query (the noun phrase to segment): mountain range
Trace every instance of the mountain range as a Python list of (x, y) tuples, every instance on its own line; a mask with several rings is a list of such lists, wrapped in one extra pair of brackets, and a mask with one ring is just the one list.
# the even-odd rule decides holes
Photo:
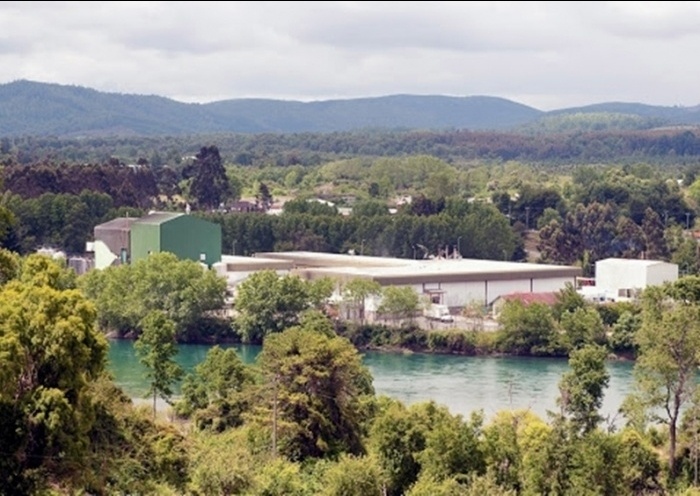
[(84, 87), (20, 80), (0, 85), (0, 135), (6, 137), (19, 136), (44, 136), (67, 137), (90, 136), (162, 136), (231, 133), (321, 133), (360, 130), (438, 130), (465, 129), (477, 131), (540, 132), (556, 132), (625, 129), (646, 129), (668, 126), (695, 126), (700, 124), (700, 107), (666, 107), (632, 103), (612, 102), (545, 112), (504, 98), (485, 96), (394, 95), (378, 97), (305, 102), (267, 99), (233, 99), (201, 104), (180, 102), (160, 96), (107, 93)]

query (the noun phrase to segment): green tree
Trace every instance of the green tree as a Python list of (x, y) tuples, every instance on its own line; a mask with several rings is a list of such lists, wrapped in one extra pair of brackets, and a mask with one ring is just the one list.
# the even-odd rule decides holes
[(183, 374), (183, 369), (174, 359), (178, 352), (175, 337), (175, 324), (161, 311), (153, 311), (145, 317), (141, 326), (143, 331), (133, 346), (141, 362), (147, 368), (146, 375), (150, 382), (149, 393), (153, 400), (153, 415), (155, 419), (157, 411), (157, 398), (161, 397), (169, 403), (173, 392), (173, 384), (180, 380)]
[(375, 458), (364, 456), (355, 456), (344, 454), (323, 474), (324, 488), (320, 494), (324, 496), (382, 496), (382, 475)]
[(407, 318), (412, 320), (420, 306), (420, 297), (413, 287), (409, 286), (387, 286), (382, 293), (382, 300), (377, 312), (388, 316), (392, 319), (403, 319)]
[(176, 404), (176, 409), (179, 414), (188, 417), (192, 417), (195, 425), (200, 428), (208, 428), (215, 431), (221, 431), (229, 427), (235, 427), (241, 424), (243, 420), (243, 414), (248, 408), (248, 399), (245, 395), (246, 389), (253, 384), (253, 375), (233, 348), (224, 349), (219, 346), (215, 346), (208, 351), (204, 361), (196, 366), (193, 373), (188, 374), (183, 381), (182, 390), (182, 397)]
[(505, 352), (521, 355), (556, 355), (563, 354), (564, 350), (560, 342), (558, 330), (550, 308), (546, 304), (536, 303), (526, 305), (519, 301), (515, 300), (506, 303), (499, 317), (501, 326), (497, 336), (498, 348)]
[(671, 262), (678, 265), (679, 273), (681, 276), (686, 275), (697, 275), (700, 271), (700, 251), (698, 246), (698, 242), (694, 239), (684, 237), (680, 243), (673, 252), (671, 258)]
[(418, 455), (425, 447), (425, 436), (424, 427), (416, 422), (413, 415), (404, 404), (395, 400), (382, 397), (379, 402), (379, 409), (372, 423), (369, 439), (371, 451), (377, 457), (386, 479), (386, 493), (391, 496), (397, 496), (402, 494), (417, 480), (421, 467)]
[(386, 201), (378, 200), (374, 198), (356, 202), (353, 206), (352, 211), (352, 216), (363, 217), (385, 216), (389, 215), (389, 209)]
[(229, 332), (229, 324), (215, 315), (224, 308), (227, 281), (212, 270), (203, 270), (199, 263), (191, 260), (181, 260), (171, 253), (163, 252), (154, 254), (131, 265), (120, 265), (101, 270), (93, 270), (79, 278), (79, 285), (88, 297), (95, 302), (98, 312), (98, 322), (104, 331), (116, 331), (121, 335), (140, 333), (143, 320), (152, 310), (162, 310), (175, 325), (178, 341), (184, 341), (200, 339)]
[(261, 210), (267, 211), (271, 207), (273, 202), (273, 198), (268, 186), (266, 183), (260, 182), (257, 187), (255, 194), (256, 203)]
[(565, 287), (558, 292), (556, 296), (556, 300), (552, 308), (553, 317), (557, 320), (561, 320), (563, 314), (576, 311), (576, 310), (587, 306), (585, 299), (582, 296), (571, 283), (566, 283)]
[(330, 336), (311, 327), (294, 327), (280, 333), (268, 335), (258, 359), (261, 371), (266, 379), (265, 403), (263, 419), (270, 428), (273, 445), (273, 455), (276, 449), (292, 461), (300, 461), (308, 458), (335, 457), (343, 453), (359, 455), (364, 453), (363, 439), (365, 418), (368, 412), (368, 401), (374, 394), (371, 375), (362, 363), (362, 359), (358, 352), (346, 338)]
[(560, 396), (557, 400), (563, 415), (567, 416), (578, 430), (585, 434), (595, 429), (602, 419), (599, 412), (604, 396), (604, 391), (609, 382), (609, 374), (606, 368), (607, 351), (604, 347), (596, 345), (587, 345), (572, 352), (569, 359), (570, 370), (564, 374), (559, 383)]
[(198, 205), (204, 209), (213, 209), (226, 202), (230, 195), (230, 186), (228, 177), (217, 147), (213, 145), (202, 147), (196, 156), (190, 173), (193, 174), (192, 182), (189, 189), (190, 195), (196, 199)]
[(382, 294), (382, 288), (379, 283), (371, 279), (355, 278), (346, 283), (343, 289), (343, 294), (344, 300), (350, 304), (355, 310), (361, 323), (364, 324), (365, 320), (366, 299), (372, 296), (377, 296)]
[(0, 247), (0, 287), (11, 280), (17, 278), (20, 272), (21, 262), (20, 256), (16, 253)]
[(236, 330), (242, 338), (244, 342), (260, 344), (268, 335), (280, 332), (299, 323), (301, 314), (318, 303), (327, 287), (324, 282), (322, 287), (303, 280), (295, 275), (279, 275), (273, 270), (263, 270), (254, 273), (244, 281), (238, 285), (234, 306), (237, 313), (234, 322)]
[(653, 419), (668, 425), (669, 442), (668, 447), (669, 472), (672, 479), (676, 476), (676, 451), (678, 427), (683, 407), (689, 401), (696, 389), (696, 376), (700, 360), (697, 350), (700, 349), (700, 306), (693, 301), (672, 299), (668, 296), (677, 293), (679, 287), (670, 283), (663, 287), (657, 286), (646, 288), (643, 297), (642, 326), (636, 334), (639, 354), (634, 366), (635, 390), (629, 401), (636, 399), (650, 411)]
[(606, 337), (604, 324), (600, 315), (595, 309), (588, 307), (581, 307), (572, 311), (568, 311), (561, 315), (560, 324), (566, 335), (566, 339), (567, 343), (571, 349), (576, 349), (589, 344), (604, 342)]
[(2, 248), (13, 251), (18, 251), (20, 246), (19, 247), (18, 221), (13, 212), (0, 204), (0, 248)]
[[(90, 440), (89, 435), (94, 419), (88, 388), (89, 384), (104, 370), (107, 342), (95, 329), (95, 308), (79, 291), (50, 285), (55, 280), (35, 274), (23, 280), (13, 280), (0, 287), (0, 432), (3, 455), (0, 465), (0, 492), (4, 494), (22, 494), (33, 493), (30, 474), (41, 475), (42, 470), (49, 476), (80, 476), (81, 467), (89, 453)], [(57, 274), (62, 269), (55, 266)]]
[(641, 325), (642, 321), (639, 314), (628, 311), (624, 311), (613, 325), (611, 330), (610, 339), (610, 345), (613, 351), (617, 353), (623, 353), (632, 355), (636, 354), (636, 334)]
[(669, 254), (668, 249), (664, 235), (664, 225), (662, 220), (655, 210), (647, 206), (641, 226), (644, 235), (646, 250), (646, 258), (651, 259), (667, 260)]

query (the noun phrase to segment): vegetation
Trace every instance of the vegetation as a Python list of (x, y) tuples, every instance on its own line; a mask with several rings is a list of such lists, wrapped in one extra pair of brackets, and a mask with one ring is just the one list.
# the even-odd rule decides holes
[(85, 294), (93, 301), (97, 309), (97, 316), (100, 329), (107, 333), (115, 333), (119, 336), (138, 336), (143, 332), (147, 317), (154, 311), (162, 312), (173, 324), (178, 342), (205, 341), (212, 338), (224, 339), (232, 334), (229, 323), (221, 316), (226, 290), (226, 282), (213, 271), (204, 271), (198, 263), (190, 260), (180, 260), (173, 254), (165, 252), (154, 254), (133, 264), (113, 266), (101, 271), (93, 270), (81, 277), (80, 285)]
[[(531, 412), (501, 411), (489, 420), (477, 410), (466, 419), (431, 401), (407, 405), (376, 394), (356, 347), (319, 310), (299, 309), (295, 322), (265, 336), (257, 363), (245, 366), (233, 349), (214, 348), (186, 379), (175, 405), (176, 422), (150, 415), (127, 398), (104, 372), (106, 341), (97, 328), (98, 310), (80, 291), (79, 279), (55, 260), (41, 255), (17, 258), (5, 255), (7, 279), (0, 288), (0, 381), (0, 433), (6, 455), (0, 463), (0, 494), (148, 493), (155, 494), (408, 494), (573, 494), (585, 490), (592, 494), (683, 494), (696, 483), (692, 468), (697, 456), (697, 388), (694, 378), (699, 292), (696, 276), (647, 291), (642, 310), (634, 314), (625, 306), (598, 311), (565, 290), (546, 318), (551, 328), (545, 336), (513, 327), (523, 350), (535, 346), (570, 346), (570, 370), (560, 380), (559, 412), (544, 420)], [(639, 389), (626, 402), (624, 426), (603, 428), (599, 409), (609, 380), (604, 366), (610, 343), (592, 344), (593, 332), (581, 341), (563, 338), (574, 329), (566, 318), (582, 319), (592, 311), (605, 327), (627, 315), (637, 315), (642, 326), (626, 326), (640, 353), (635, 366)], [(136, 347), (148, 363), (154, 391), (165, 396), (178, 375), (170, 366), (175, 325), (161, 310), (146, 315)], [(491, 347), (503, 344), (497, 334), (466, 330), (462, 337), (476, 346), (485, 346), (484, 335), (492, 335)], [(533, 312), (532, 325), (545, 319), (544, 310), (530, 306), (512, 312)], [(439, 332), (422, 335), (402, 335), (400, 339), (429, 342)], [(387, 336), (399, 337), (401, 327), (387, 327)], [(363, 336), (360, 325), (347, 335)], [(306, 290), (312, 308), (316, 292)], [(655, 419), (657, 411), (670, 416)]]
[(143, 331), (134, 344), (134, 350), (147, 370), (147, 376), (150, 382), (149, 392), (153, 395), (153, 414), (155, 419), (157, 412), (157, 398), (161, 397), (169, 403), (173, 392), (172, 385), (180, 379), (183, 374), (183, 370), (174, 360), (174, 356), (178, 353), (175, 341), (175, 324), (161, 311), (153, 311), (145, 317), (142, 325)]
[[(465, 131), (218, 136), (205, 146), (193, 138), (55, 140), (26, 137), (0, 140), (0, 439), (0, 494), (497, 494), (690, 494), (698, 484), (698, 343), (700, 324), (697, 243), (691, 235), (698, 209), (698, 139), (694, 132), (672, 130), (525, 135)], [(60, 261), (32, 253), (44, 245), (79, 254), (98, 223), (123, 215), (137, 215), (151, 208), (182, 210), (188, 203), (194, 214), (221, 224), (224, 246), (239, 254), (291, 249), (412, 258), (450, 256), (579, 265), (589, 275), (598, 259), (615, 256), (656, 258), (678, 262), (683, 276), (676, 283), (645, 291), (641, 303), (594, 304), (583, 300), (571, 286), (562, 290), (555, 305), (506, 303), (498, 332), (470, 329), (425, 330), (412, 323), (420, 300), (405, 288), (381, 288), (361, 278), (334, 289), (328, 280), (310, 282), (269, 271), (258, 272), (236, 288), (233, 320), (225, 314), (226, 281), (197, 264), (159, 253), (139, 262), (78, 276)], [(432, 402), (408, 405), (377, 395), (357, 349), (372, 347), (466, 354), (498, 353), (568, 357), (571, 371), (560, 378), (559, 410), (544, 419), (530, 412), (504, 411), (487, 420), (480, 411), (465, 419)], [(133, 404), (105, 373), (106, 334), (133, 337), (150, 376), (151, 395), (174, 401), (175, 423)], [(611, 354), (635, 358), (635, 390), (624, 404), (625, 425), (604, 427), (599, 410), (608, 381), (604, 360)], [(181, 374), (172, 364), (177, 342), (239, 340), (263, 345), (258, 363), (246, 366), (232, 349), (214, 348), (174, 394)], [(387, 323), (366, 323), (365, 299), (376, 296)], [(253, 198), (256, 212), (236, 212), (234, 199)], [(261, 213), (285, 196), (291, 198), (277, 217)], [(327, 302), (333, 290), (340, 290), (339, 309)], [(590, 117), (589, 127), (621, 116)], [(355, 315), (356, 323), (333, 318)]]

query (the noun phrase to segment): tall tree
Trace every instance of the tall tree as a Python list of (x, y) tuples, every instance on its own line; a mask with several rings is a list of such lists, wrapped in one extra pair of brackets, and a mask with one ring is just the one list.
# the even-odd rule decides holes
[(557, 401), (564, 415), (569, 417), (576, 429), (584, 434), (593, 430), (602, 419), (599, 412), (603, 399), (605, 389), (609, 381), (609, 374), (606, 369), (605, 361), (608, 353), (604, 347), (596, 345), (588, 345), (572, 352), (569, 359), (570, 371), (564, 374), (559, 385), (560, 396)]
[(271, 431), (274, 449), (294, 461), (301, 461), (307, 458), (334, 457), (343, 453), (364, 454), (363, 440), (367, 401), (374, 393), (371, 375), (363, 364), (360, 354), (347, 339), (337, 336), (331, 336), (309, 325), (304, 327), (295, 327), (267, 337), (258, 359), (261, 370), (267, 379), (267, 393), (269, 408), (264, 418), (267, 423), (272, 418)]
[(163, 311), (153, 311), (144, 318), (142, 325), (142, 333), (134, 344), (135, 351), (141, 362), (147, 369), (146, 373), (150, 383), (149, 392), (153, 400), (153, 416), (156, 417), (157, 409), (157, 398), (161, 397), (169, 403), (173, 392), (173, 385), (183, 376), (183, 369), (174, 359), (178, 352), (175, 337), (175, 326)]
[(213, 145), (201, 148), (192, 165), (192, 182), (190, 186), (190, 195), (195, 198), (199, 207), (205, 209), (212, 209), (217, 208), (220, 204), (225, 202), (230, 196), (230, 186), (228, 177), (217, 147)]
[(679, 285), (675, 283), (647, 288), (643, 295), (642, 324), (636, 335), (639, 354), (634, 366), (635, 392), (626, 399), (627, 406), (635, 403), (640, 404), (648, 409), (651, 418), (668, 425), (669, 433), (668, 451), (669, 471), (672, 478), (677, 475), (676, 458), (677, 430), (683, 408), (691, 398), (697, 388), (696, 379), (697, 370), (700, 365), (700, 306), (694, 301), (686, 299), (674, 299), (673, 296), (680, 295)]
[(164, 252), (154, 254), (131, 265), (123, 265), (92, 271), (80, 277), (79, 284), (87, 296), (96, 303), (98, 314), (98, 322), (104, 331), (116, 331), (122, 335), (132, 332), (140, 333), (142, 320), (153, 310), (162, 310), (175, 323), (178, 341), (186, 341), (204, 337), (208, 334), (229, 332), (229, 325), (223, 326), (223, 322), (214, 313), (223, 308), (227, 281), (212, 270), (203, 271), (201, 266), (195, 261), (178, 259), (173, 253)]
[(666, 260), (669, 254), (667, 244), (664, 235), (664, 225), (662, 220), (658, 214), (649, 206), (645, 211), (644, 217), (641, 228), (644, 235), (646, 250), (646, 258), (651, 259), (657, 259)]

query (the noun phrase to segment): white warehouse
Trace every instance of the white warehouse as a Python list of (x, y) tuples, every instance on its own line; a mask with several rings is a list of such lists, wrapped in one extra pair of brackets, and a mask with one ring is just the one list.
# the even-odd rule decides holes
[(352, 279), (361, 278), (374, 280), (382, 286), (410, 286), (420, 295), (427, 295), (433, 303), (445, 305), (456, 311), (470, 304), (489, 306), (500, 296), (518, 292), (555, 292), (565, 288), (567, 284), (574, 285), (581, 272), (580, 267), (499, 261), (472, 259), (431, 259), (419, 260), (308, 252), (275, 252), (255, 254), (266, 259), (279, 259), (293, 262), (295, 267), (291, 272), (309, 280), (329, 277), (337, 281), (339, 286)]

